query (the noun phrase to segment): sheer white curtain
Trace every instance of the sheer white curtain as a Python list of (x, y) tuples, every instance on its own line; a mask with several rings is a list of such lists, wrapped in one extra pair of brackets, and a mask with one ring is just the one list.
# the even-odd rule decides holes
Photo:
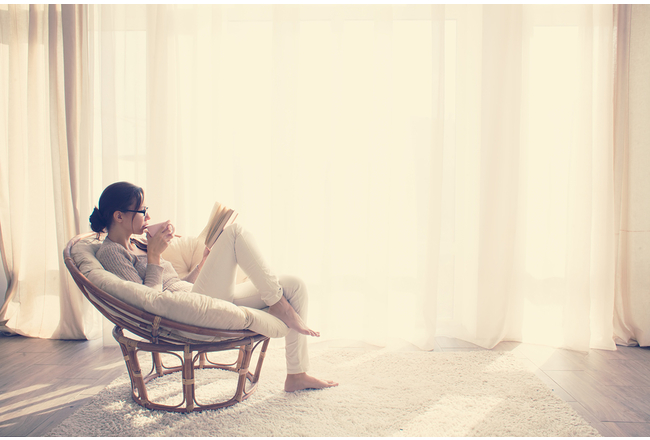
[(12, 283), (3, 312), (8, 328), (34, 336), (71, 338), (94, 334), (98, 322), (71, 284), (60, 259), (62, 246), (76, 232), (89, 230), (86, 220), (103, 187), (116, 180), (130, 180), (144, 187), (154, 220), (173, 219), (180, 234), (200, 232), (215, 199), (236, 208), (276, 270), (301, 276), (311, 289), (311, 324), (329, 338), (351, 338), (381, 344), (394, 336), (431, 349), (435, 335), (454, 336), (488, 347), (509, 339), (576, 348), (612, 348), (615, 265), (613, 166), (613, 9), (611, 5), (536, 6), (425, 5), (291, 6), (160, 5), (20, 6), (0, 7), (1, 33), (0, 118), (2, 251)]
[(590, 347), (613, 348), (611, 323), (614, 283), (612, 160), (612, 7), (607, 5), (531, 6), (492, 6), (459, 8), (457, 19), (457, 63), (455, 148), (450, 153), (455, 169), (449, 172), (449, 203), (440, 207), (443, 215), (451, 217), (442, 233), (454, 237), (440, 250), (447, 267), (439, 276), (438, 326), (442, 332), (490, 347), (503, 338), (582, 349)]
[(97, 100), (95, 149), (95, 194), (117, 178), (143, 184), (154, 220), (172, 219), (184, 234), (200, 232), (215, 199), (236, 208), (277, 271), (303, 276), (311, 292), (310, 322), (328, 337), (356, 338), (379, 344), (394, 336), (431, 349), (434, 334), (459, 337), (488, 348), (507, 338), (575, 348), (611, 348), (614, 281), (612, 160), (613, 26), (612, 5), (538, 6), (423, 5), (337, 6), (127, 6), (91, 7)]
[(67, 241), (86, 227), (87, 212), (91, 206), (89, 171), (87, 166), (89, 137), (87, 116), (91, 114), (88, 90), (86, 27), (86, 7), (79, 5), (0, 5), (0, 248), (9, 285), (0, 312), (1, 330), (35, 337), (73, 339), (96, 336), (101, 329), (100, 316), (83, 297), (68, 274), (63, 263), (62, 252)]

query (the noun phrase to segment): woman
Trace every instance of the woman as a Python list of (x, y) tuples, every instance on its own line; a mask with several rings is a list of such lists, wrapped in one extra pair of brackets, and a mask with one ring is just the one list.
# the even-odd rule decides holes
[[(302, 281), (294, 277), (275, 277), (260, 254), (250, 234), (237, 224), (226, 227), (211, 250), (205, 249), (201, 263), (184, 279), (180, 279), (171, 264), (161, 257), (173, 236), (169, 221), (166, 226), (152, 236), (147, 231), (149, 217), (144, 201), (144, 189), (127, 182), (117, 182), (106, 187), (99, 200), (99, 207), (94, 209), (90, 217), (91, 229), (97, 233), (105, 231), (107, 235), (96, 255), (104, 268), (125, 280), (143, 284), (160, 291), (190, 291), (229, 301), (237, 305), (261, 309), (269, 306), (269, 313), (282, 320), (290, 329), (286, 337), (287, 376), (284, 389), (289, 392), (305, 389), (317, 389), (337, 386), (335, 382), (321, 380), (306, 374), (309, 364), (306, 336), (321, 336), (305, 324), (307, 301), (306, 287)], [(250, 282), (235, 285), (236, 271), (238, 264), (249, 277)], [(147, 232), (147, 246), (132, 238), (133, 234), (140, 235)]]

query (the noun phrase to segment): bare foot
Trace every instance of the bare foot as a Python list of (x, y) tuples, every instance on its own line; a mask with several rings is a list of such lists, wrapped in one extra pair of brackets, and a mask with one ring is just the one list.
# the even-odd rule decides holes
[(302, 319), (288, 302), (283, 295), (280, 300), (275, 304), (271, 305), (269, 308), (269, 313), (274, 316), (280, 319), (290, 328), (295, 330), (304, 335), (320, 337), (320, 333), (309, 329)]
[(291, 392), (308, 389), (320, 389), (338, 386), (338, 383), (331, 381), (326, 381), (315, 378), (304, 373), (297, 374), (288, 374), (285, 383), (285, 392)]

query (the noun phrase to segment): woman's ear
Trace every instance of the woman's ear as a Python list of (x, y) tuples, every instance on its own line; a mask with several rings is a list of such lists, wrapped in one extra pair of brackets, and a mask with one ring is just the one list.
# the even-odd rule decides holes
[(113, 217), (114, 221), (121, 223), (122, 223), (124, 216), (123, 218), (123, 213), (120, 211), (116, 211), (113, 213)]

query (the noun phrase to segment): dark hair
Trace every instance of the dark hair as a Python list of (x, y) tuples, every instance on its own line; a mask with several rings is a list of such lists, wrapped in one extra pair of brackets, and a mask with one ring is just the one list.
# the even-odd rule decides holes
[(99, 208), (95, 207), (89, 218), (91, 229), (95, 232), (99, 233), (109, 228), (113, 220), (113, 214), (117, 211), (125, 211), (131, 209), (135, 204), (135, 209), (138, 209), (144, 198), (144, 192), (142, 188), (127, 182), (116, 182), (106, 187), (99, 199)]

